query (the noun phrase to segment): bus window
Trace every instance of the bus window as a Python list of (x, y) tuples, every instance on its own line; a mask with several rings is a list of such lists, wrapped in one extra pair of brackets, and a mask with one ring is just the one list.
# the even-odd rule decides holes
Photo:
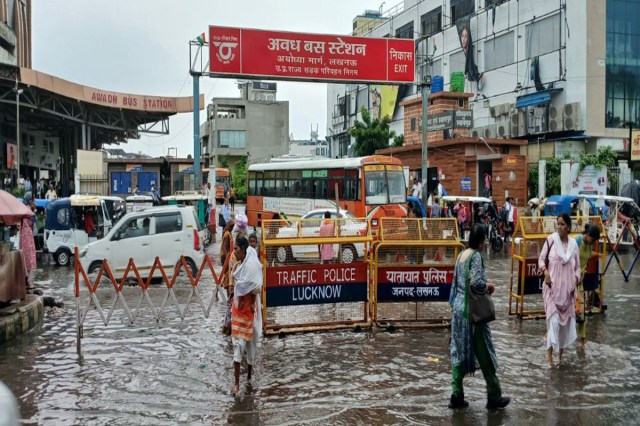
[(402, 170), (391, 170), (387, 169), (387, 175), (389, 186), (389, 198), (391, 203), (402, 203), (406, 202), (406, 197), (404, 175)]
[(388, 191), (385, 173), (384, 170), (378, 171), (365, 171), (365, 188), (366, 204), (379, 205), (384, 204), (388, 204)]
[(326, 199), (327, 197), (327, 180), (325, 179), (315, 179), (315, 198), (320, 199)]

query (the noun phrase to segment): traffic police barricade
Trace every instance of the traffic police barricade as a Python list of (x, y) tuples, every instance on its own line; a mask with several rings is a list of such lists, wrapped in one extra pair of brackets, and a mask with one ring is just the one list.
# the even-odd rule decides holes
[(378, 240), (375, 244), (373, 262), (375, 292), (373, 317), (376, 325), (384, 327), (441, 327), (450, 325), (451, 312), (448, 302), (450, 294), (455, 264), (459, 251), (464, 247), (459, 238), (457, 223), (455, 218), (382, 218)]
[(372, 236), (368, 221), (363, 218), (335, 218), (335, 212), (332, 219), (324, 219), (321, 214), (317, 219), (271, 220), (262, 220), (261, 256), (264, 260), (263, 313), (263, 325), (265, 335), (346, 328), (370, 327), (369, 282), (370, 252)]
[[(544, 280), (538, 264), (540, 253), (547, 237), (556, 231), (557, 216), (542, 216), (540, 217), (520, 217), (513, 236), (513, 245), (511, 264), (511, 274), (509, 296), (509, 315), (516, 315), (522, 319), (541, 318), (545, 316), (543, 299), (532, 295), (542, 295)], [(597, 216), (571, 217), (572, 227), (570, 237), (575, 237), (582, 233), (586, 224), (592, 224), (598, 226), (601, 231), (601, 241), (594, 243), (593, 251), (594, 255), (590, 260), (586, 270), (583, 283), (584, 291), (588, 293), (587, 306), (587, 312), (596, 313), (603, 313), (605, 308), (603, 304), (604, 284), (604, 264), (606, 257), (606, 239), (601, 218)]]
[[(134, 259), (130, 258), (121, 276), (116, 277), (107, 260), (103, 260), (96, 274), (90, 277), (81, 264), (78, 246), (74, 250), (74, 264), (76, 312), (77, 352), (81, 353), (81, 340), (84, 336), (84, 324), (90, 312), (97, 312), (104, 325), (108, 325), (118, 305), (122, 308), (118, 320), (133, 325), (137, 318), (144, 315), (145, 309), (151, 311), (151, 318), (158, 323), (167, 319), (167, 315), (170, 310), (175, 310), (178, 318), (183, 321), (187, 318), (191, 304), (198, 303), (205, 318), (209, 316), (213, 304), (219, 297), (226, 301), (225, 292), (219, 292), (222, 281), (228, 278), (228, 273), (224, 273), (231, 257), (226, 258), (224, 265), (214, 265), (210, 257), (205, 255), (200, 267), (193, 273), (190, 262), (182, 255), (177, 264), (170, 269), (163, 266), (158, 256), (150, 267), (139, 269)], [(158, 284), (150, 288), (152, 281)], [(207, 274), (208, 269), (211, 275)]]

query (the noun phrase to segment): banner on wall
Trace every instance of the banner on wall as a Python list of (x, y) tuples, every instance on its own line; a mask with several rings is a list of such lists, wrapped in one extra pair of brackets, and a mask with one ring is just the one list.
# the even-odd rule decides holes
[(571, 183), (570, 194), (575, 195), (583, 194), (596, 195), (603, 195), (607, 194), (607, 169), (605, 166), (598, 169), (594, 166), (586, 166), (583, 170), (579, 172), (579, 163), (573, 163), (570, 168), (570, 173)]
[(10, 169), (14, 169), (16, 166), (16, 162), (15, 160), (17, 152), (17, 145), (9, 143), (7, 143), (7, 168)]
[(640, 130), (637, 130), (632, 132), (630, 159), (630, 161), (640, 161)]

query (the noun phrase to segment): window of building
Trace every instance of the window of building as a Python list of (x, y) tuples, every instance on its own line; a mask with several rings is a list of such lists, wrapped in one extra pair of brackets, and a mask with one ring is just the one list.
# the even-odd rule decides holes
[(442, 7), (438, 7), (430, 11), (425, 14), (421, 16), (421, 32), (423, 36), (429, 36), (440, 32), (442, 28), (441, 24), (442, 18)]
[(442, 76), (443, 75), (442, 64), (442, 59), (434, 60), (431, 66), (431, 75), (433, 76), (438, 75)]
[(452, 72), (460, 71), (465, 72), (465, 62), (466, 58), (464, 52), (460, 50), (454, 53), (449, 56), (449, 71)]
[(453, 23), (462, 18), (466, 17), (474, 12), (474, 6), (475, 0), (450, 0), (451, 18)]
[(414, 25), (413, 21), (410, 22), (402, 26), (396, 30), (396, 38), (411, 39), (415, 38), (414, 37)]
[(526, 26), (526, 53), (528, 58), (531, 58), (555, 51), (560, 48), (560, 37), (561, 25), (560, 14), (557, 14), (535, 22)]
[(514, 32), (512, 31), (505, 34), (492, 38), (487, 39), (484, 43), (484, 59), (485, 71), (502, 67), (514, 62)]
[(219, 146), (222, 148), (246, 148), (246, 141), (245, 137), (246, 133), (244, 130), (219, 130)]
[(605, 119), (606, 127), (613, 128), (619, 128), (628, 127), (628, 123), (632, 121), (634, 128), (640, 128), (640, 96), (638, 96), (638, 83), (640, 79), (640, 26), (638, 22), (640, 15), (640, 3), (636, 0), (608, 0), (606, 6), (606, 81), (605, 85), (606, 99), (606, 113)]
[(416, 131), (416, 127), (417, 127), (416, 123), (416, 118), (414, 117), (412, 117), (410, 121), (410, 125), (411, 131)]

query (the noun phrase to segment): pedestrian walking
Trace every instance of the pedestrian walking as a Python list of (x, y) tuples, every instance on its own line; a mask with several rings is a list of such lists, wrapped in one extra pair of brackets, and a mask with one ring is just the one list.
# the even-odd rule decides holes
[(229, 198), (231, 210), (233, 212), (235, 212), (235, 205), (236, 191), (234, 186), (232, 185), (229, 192)]
[[(23, 254), (27, 275), (27, 286), (28, 288), (32, 286), (33, 279), (32, 274), (36, 267), (36, 256), (35, 243), (33, 235), (33, 226), (35, 222), (35, 215), (31, 216), (31, 217), (22, 219), (20, 225), (20, 235), (19, 244)], [(35, 207), (33, 203), (33, 199), (31, 193), (26, 193), (24, 199), (24, 204), (34, 211)]]
[(49, 184), (49, 189), (45, 195), (45, 198), (48, 200), (54, 200), (58, 198), (57, 195), (57, 194), (52, 183)]
[[(331, 214), (329, 211), (325, 211), (323, 221), (319, 229), (319, 237), (333, 237), (335, 234), (335, 228), (334, 224), (331, 220)], [(320, 257), (321, 263), (324, 264), (332, 263), (335, 257), (335, 253), (333, 248), (333, 244), (321, 244), (319, 247)]]
[(577, 290), (576, 311), (576, 319), (578, 331), (578, 336), (580, 339), (580, 348), (584, 350), (586, 343), (586, 328), (585, 305), (586, 295), (584, 289), (585, 274), (590, 260), (598, 258), (598, 253), (593, 252), (593, 244), (600, 239), (600, 228), (592, 224), (586, 224), (583, 233), (576, 238), (576, 240), (579, 250), (579, 256), (581, 268), (581, 275)]
[(484, 196), (489, 198), (492, 194), (492, 177), (490, 173), (486, 171), (484, 173)]
[(250, 247), (247, 238), (241, 237), (236, 240), (234, 251), (239, 263), (236, 265), (233, 275), (236, 281), (232, 305), (232, 339), (234, 351), (233, 355), (235, 384), (231, 392), (234, 396), (239, 393), (240, 368), (245, 352), (247, 357), (247, 381), (251, 380), (257, 344), (262, 332), (262, 320), (260, 296), (260, 292), (263, 284), (262, 267), (254, 248)]
[(472, 226), (469, 238), (469, 248), (461, 253), (458, 257), (454, 271), (453, 283), (449, 302), (452, 308), (450, 352), (452, 367), (452, 393), (448, 407), (453, 409), (467, 407), (468, 403), (464, 398), (463, 379), (466, 374), (473, 374), (476, 370), (476, 362), (480, 367), (486, 383), (487, 391), (487, 409), (505, 408), (509, 403), (511, 398), (502, 396), (501, 386), (496, 374), (498, 366), (490, 329), (488, 323), (471, 323), (468, 304), (472, 300), (467, 293), (469, 291), (478, 294), (492, 294), (495, 288), (493, 284), (487, 280), (481, 253), (484, 249), (486, 242), (485, 226), (477, 224)]
[(222, 274), (222, 286), (227, 292), (227, 304), (223, 323), (222, 332), (225, 336), (229, 336), (231, 333), (231, 305), (233, 296), (234, 282), (231, 272), (236, 262), (235, 256), (233, 254), (233, 245), (232, 230), (236, 222), (232, 219), (226, 223), (224, 228), (220, 251), (220, 262), (223, 267)]
[(575, 310), (576, 294), (576, 288), (581, 276), (580, 261), (577, 242), (572, 238), (568, 238), (571, 227), (571, 217), (566, 213), (561, 213), (557, 218), (557, 227), (555, 232), (547, 238), (539, 255), (538, 264), (544, 275), (543, 296), (547, 328), (546, 358), (549, 365), (553, 367), (553, 352), (557, 351), (559, 363), (561, 362), (564, 350), (576, 340), (576, 314)]

